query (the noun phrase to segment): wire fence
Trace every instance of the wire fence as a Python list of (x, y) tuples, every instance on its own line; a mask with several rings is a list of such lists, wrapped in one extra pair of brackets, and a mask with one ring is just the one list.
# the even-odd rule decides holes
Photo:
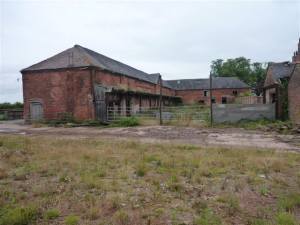
[(166, 106), (162, 107), (161, 114), (160, 113), (159, 107), (128, 107), (124, 108), (120, 107), (107, 107), (107, 120), (110, 122), (118, 121), (125, 117), (136, 117), (142, 120), (153, 120), (160, 121), (160, 115), (161, 119), (164, 123), (170, 123), (174, 122), (181, 123), (181, 122), (186, 123), (195, 123), (193, 122), (201, 123), (206, 122), (210, 120), (210, 111), (209, 107), (201, 106), (193, 105), (195, 106)]

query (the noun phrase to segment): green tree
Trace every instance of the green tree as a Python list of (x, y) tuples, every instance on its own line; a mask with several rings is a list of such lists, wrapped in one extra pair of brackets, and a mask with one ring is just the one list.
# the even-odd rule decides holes
[(23, 107), (23, 103), (17, 102), (13, 103), (5, 102), (4, 103), (0, 103), (0, 109), (22, 109)]
[(211, 73), (216, 77), (236, 77), (243, 81), (247, 84), (252, 87), (257, 95), (260, 95), (262, 92), (263, 83), (266, 75), (266, 64), (257, 62), (251, 63), (251, 60), (244, 57), (238, 57), (238, 58), (223, 60), (224, 59), (219, 59), (212, 61), (211, 68)]

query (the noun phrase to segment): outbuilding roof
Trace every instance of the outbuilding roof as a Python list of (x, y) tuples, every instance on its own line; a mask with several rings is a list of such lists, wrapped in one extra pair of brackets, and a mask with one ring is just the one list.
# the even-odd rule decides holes
[(75, 46), (64, 51), (56, 55), (22, 70), (21, 72), (42, 70), (57, 69), (77, 67), (87, 67), (91, 66), (98, 67), (105, 70), (116, 73), (122, 74), (127, 76), (157, 84), (158, 80), (159, 74), (149, 74), (113, 59), (86, 48), (79, 45), (75, 45)]
[(290, 77), (294, 69), (295, 64), (293, 64), (289, 62), (281, 62), (279, 63), (269, 63), (268, 72), (269, 73), (271, 73), (272, 79), (276, 81), (280, 79)]
[[(185, 79), (181, 80), (168, 80), (164, 82), (174, 89), (179, 90), (185, 90), (206, 89), (210, 89), (210, 80), (208, 79)], [(237, 88), (249, 88), (249, 85), (246, 84), (237, 78), (235, 77), (214, 77), (212, 80), (212, 88), (215, 89)]]

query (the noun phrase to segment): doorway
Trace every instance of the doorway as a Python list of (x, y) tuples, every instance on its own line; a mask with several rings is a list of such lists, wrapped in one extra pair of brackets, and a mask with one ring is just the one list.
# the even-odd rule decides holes
[(31, 102), (30, 105), (30, 117), (31, 121), (35, 121), (42, 120), (43, 118), (43, 107), (41, 103), (42, 102)]

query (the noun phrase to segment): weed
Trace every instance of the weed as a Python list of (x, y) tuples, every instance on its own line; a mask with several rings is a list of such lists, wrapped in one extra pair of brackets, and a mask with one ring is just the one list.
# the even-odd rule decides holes
[(225, 203), (227, 207), (227, 211), (228, 215), (232, 216), (238, 212), (239, 212), (240, 209), (239, 202), (238, 198), (235, 196), (230, 194), (228, 195), (222, 196), (217, 199), (220, 202)]
[(68, 183), (72, 181), (72, 178), (66, 174), (62, 174), (59, 178), (59, 181), (64, 183)]
[(130, 221), (129, 218), (128, 214), (124, 211), (122, 210), (117, 211), (114, 215), (114, 219), (117, 223), (121, 225), (125, 225), (130, 224), (129, 221)]
[(267, 187), (266, 186), (262, 186), (260, 189), (260, 194), (263, 196), (267, 196), (269, 193), (269, 191)]
[(141, 177), (145, 176), (146, 172), (147, 172), (145, 164), (141, 163), (137, 166), (136, 172), (137, 176)]
[(296, 193), (291, 193), (287, 195), (280, 198), (278, 202), (278, 207), (280, 210), (289, 211), (293, 210), (295, 207), (299, 207), (300, 205), (300, 194)]
[(74, 215), (70, 215), (66, 217), (64, 221), (66, 225), (78, 225), (79, 223), (79, 217)]
[(51, 220), (56, 218), (59, 217), (60, 213), (59, 214), (59, 210), (55, 209), (50, 209), (46, 211), (44, 217), (46, 220)]
[(100, 216), (100, 211), (98, 207), (93, 207), (89, 209), (86, 216), (84, 216), (88, 219), (93, 220), (97, 220)]
[(211, 209), (207, 208), (200, 214), (200, 216), (194, 220), (194, 224), (197, 225), (221, 225), (222, 223), (221, 219), (216, 215), (214, 213)]

